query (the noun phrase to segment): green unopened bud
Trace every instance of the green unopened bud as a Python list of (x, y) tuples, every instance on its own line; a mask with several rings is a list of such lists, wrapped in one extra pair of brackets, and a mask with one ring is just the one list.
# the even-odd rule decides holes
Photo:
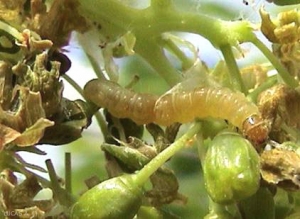
[(151, 7), (155, 9), (156, 10), (160, 11), (165, 10), (171, 7), (172, 5), (172, 0), (151, 0)]
[[(254, 195), (244, 200), (239, 203), (239, 208), (242, 214), (244, 219), (262, 218), (265, 219), (274, 219), (275, 217), (275, 211), (273, 195), (271, 193), (267, 188), (260, 188)], [(286, 218), (284, 217), (277, 217), (278, 215), (276, 214), (276, 218)]]
[(276, 191), (276, 195), (273, 197), (275, 208), (275, 212), (276, 218), (285, 218), (292, 212), (295, 207), (295, 200), (293, 196), (289, 193), (284, 190), (277, 187)]
[(203, 218), (206, 219), (231, 219), (233, 218), (232, 215), (231, 215), (228, 213), (223, 213), (225, 212), (219, 213), (213, 212), (208, 214)]
[(297, 213), (294, 213), (290, 215), (287, 217), (285, 218), (288, 219), (299, 219), (300, 217), (300, 212), (295, 212)]
[(221, 204), (229, 204), (246, 198), (254, 194), (258, 190), (260, 178), (259, 165), (259, 156), (249, 141), (245, 139), (239, 134), (231, 132), (223, 132), (215, 137), (210, 144), (205, 158), (203, 167), (205, 183), (208, 193), (214, 202)]
[(119, 177), (118, 177), (107, 180), (101, 183), (84, 193), (74, 205), (71, 211), (71, 218), (74, 219), (120, 219), (118, 218), (127, 219), (132, 219), (135, 215), (139, 209), (141, 205), (143, 193), (141, 188), (137, 185), (135, 183), (133, 175), (124, 175)]
[(178, 219), (180, 218), (176, 216), (169, 212), (149, 206), (142, 206), (139, 210), (137, 214), (135, 219)]

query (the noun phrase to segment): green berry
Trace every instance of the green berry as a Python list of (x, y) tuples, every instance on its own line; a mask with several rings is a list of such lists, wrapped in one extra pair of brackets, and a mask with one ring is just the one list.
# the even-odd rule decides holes
[(246, 198), (254, 194), (258, 190), (260, 179), (259, 160), (259, 156), (250, 142), (237, 133), (229, 132), (223, 132), (215, 137), (210, 144), (205, 158), (203, 167), (204, 171), (204, 176), (206, 188), (208, 193), (214, 202), (221, 204), (229, 204)]
[(118, 177), (107, 180), (101, 183), (84, 193), (74, 205), (71, 211), (71, 219), (121, 219), (132, 219), (135, 215), (139, 209), (141, 205), (143, 193), (141, 188), (135, 184), (134, 178), (130, 175), (125, 175)]

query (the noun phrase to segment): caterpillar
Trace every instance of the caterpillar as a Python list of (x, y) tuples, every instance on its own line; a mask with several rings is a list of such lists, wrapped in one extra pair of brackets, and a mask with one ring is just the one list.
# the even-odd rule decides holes
[(161, 96), (150, 94), (139, 93), (123, 88), (119, 85), (111, 81), (100, 79), (95, 79), (88, 82), (84, 88), (84, 94), (86, 99), (101, 107), (105, 108), (114, 116), (120, 118), (129, 118), (139, 124), (155, 123), (159, 125), (167, 126), (175, 122), (185, 123), (193, 121), (196, 118), (204, 118), (209, 117), (225, 119), (237, 127), (242, 130), (243, 134), (255, 143), (259, 144), (265, 141), (267, 137), (268, 131), (264, 122), (261, 118), (260, 113), (256, 105), (248, 100), (242, 93), (232, 91), (228, 88), (220, 87), (216, 88), (210, 87), (199, 87), (192, 90), (179, 92), (169, 92)]
[(97, 105), (101, 107), (105, 108), (114, 116), (120, 118), (129, 118), (138, 124), (147, 124), (153, 122), (153, 119), (155, 116), (153, 111), (155, 103), (159, 96), (154, 95), (150, 94), (142, 94), (136, 93), (130, 90), (120, 87), (118, 84), (111, 81), (99, 79), (95, 79), (87, 83), (84, 88), (84, 95), (86, 99), (91, 101)]

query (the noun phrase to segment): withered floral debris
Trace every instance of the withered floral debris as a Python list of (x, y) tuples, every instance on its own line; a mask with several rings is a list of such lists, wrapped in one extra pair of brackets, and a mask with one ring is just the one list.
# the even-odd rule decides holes
[[(0, 217), (4, 216), (9, 219), (17, 217), (27, 219), (33, 218), (42, 219), (57, 205), (57, 200), (52, 197), (46, 200), (35, 200), (36, 195), (42, 190), (49, 187), (51, 183), (45, 179), (30, 172), (27, 168), (42, 172), (46, 172), (42, 167), (25, 162), (17, 152), (24, 151), (40, 154), (46, 154), (34, 146), (42, 144), (62, 145), (76, 140), (81, 137), (82, 130), (90, 125), (92, 114), (88, 110), (87, 104), (82, 100), (69, 100), (62, 95), (64, 87), (61, 76), (69, 70), (71, 63), (67, 56), (63, 54), (61, 47), (68, 44), (70, 35), (73, 30), (82, 30), (86, 28), (85, 20), (81, 17), (81, 24), (74, 17), (73, 9), (77, 7), (75, 1), (69, 0), (56, 0), (51, 3), (41, 0), (0, 0), (0, 122), (0, 166), (2, 171), (0, 181), (0, 207), (1, 213)], [(19, 178), (15, 176), (15, 172), (21, 173), (25, 178), (24, 182), (19, 183)]]
[(300, 189), (300, 156), (295, 151), (282, 148), (276, 148), (264, 151), (261, 155), (261, 174), (264, 180), (271, 184), (276, 185), (284, 189), (292, 191), (296, 191)]

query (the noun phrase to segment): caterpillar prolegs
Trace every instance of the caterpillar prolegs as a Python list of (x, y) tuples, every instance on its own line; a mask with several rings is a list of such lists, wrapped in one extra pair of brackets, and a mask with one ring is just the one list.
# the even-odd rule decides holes
[(111, 81), (98, 79), (94, 79), (86, 84), (84, 90), (84, 94), (86, 98), (101, 107), (105, 108), (114, 116), (120, 118), (129, 118), (139, 124), (155, 123), (166, 126), (176, 122), (184, 123), (193, 121), (196, 118), (204, 118), (209, 117), (225, 119), (237, 127), (242, 130), (243, 134), (252, 141), (257, 144), (264, 142), (268, 136), (268, 131), (264, 122), (261, 118), (260, 113), (256, 105), (248, 100), (242, 93), (232, 91), (228, 88), (220, 87), (216, 88), (208, 87), (201, 87), (188, 91), (174, 92), (170, 92), (160, 96), (149, 94), (138, 93), (122, 87)]

